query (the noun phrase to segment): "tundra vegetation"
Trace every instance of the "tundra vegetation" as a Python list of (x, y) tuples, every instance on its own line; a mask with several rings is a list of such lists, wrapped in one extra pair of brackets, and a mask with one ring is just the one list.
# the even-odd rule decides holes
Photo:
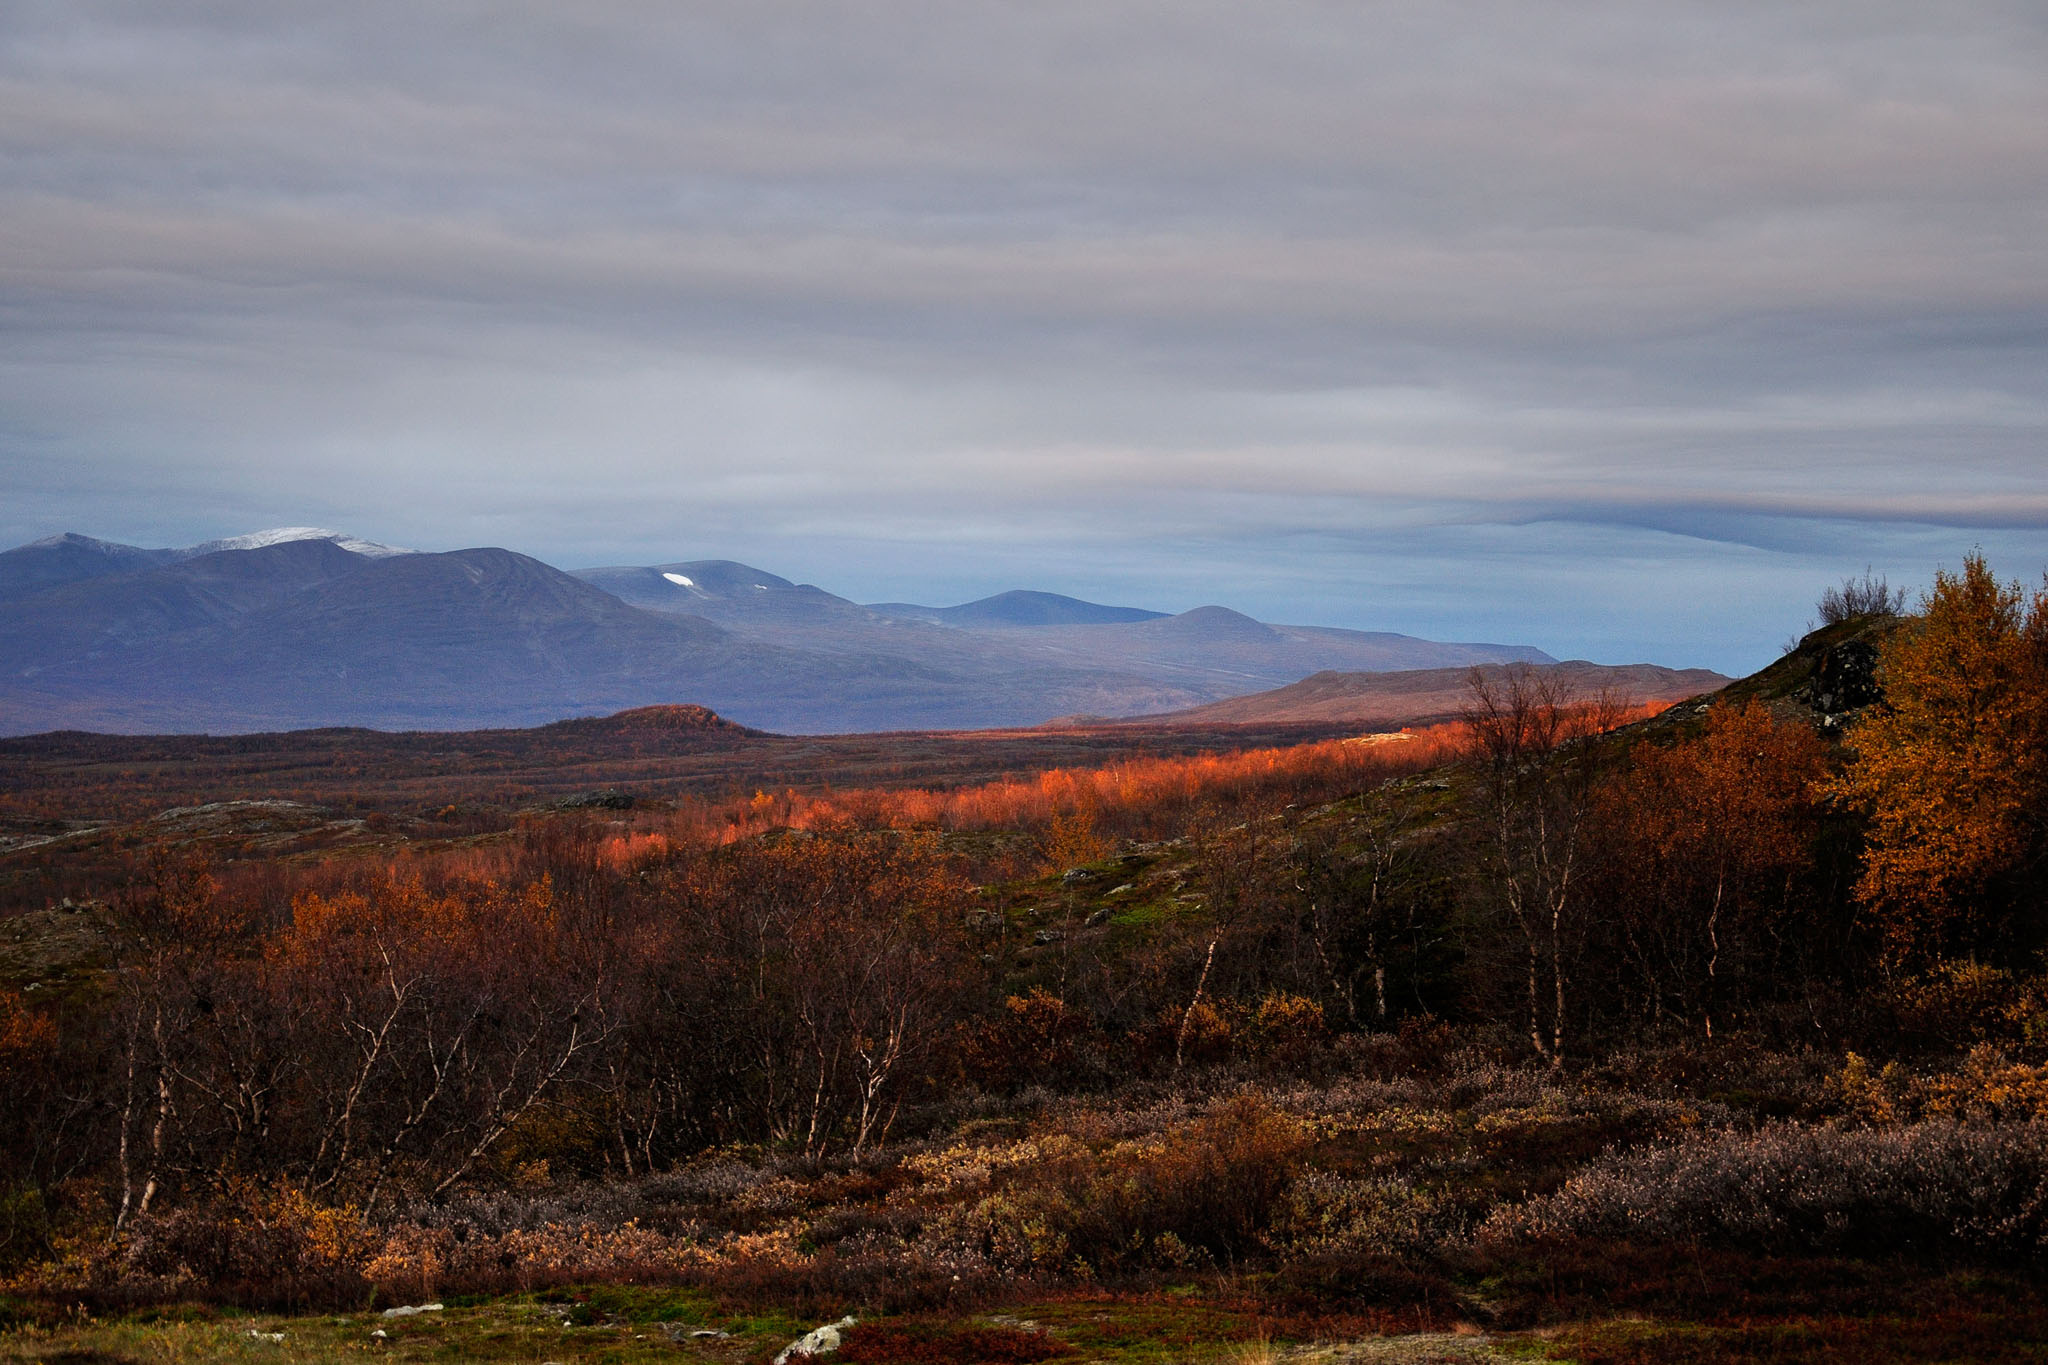
[[(2048, 900), (2048, 593), (2001, 582), (1974, 556), (1915, 605), (1866, 575), (1823, 599), (1823, 625), (1757, 678), (1649, 717), (1620, 698), (1563, 695), (1535, 674), (1478, 677), (1463, 720), (1404, 736), (1149, 757), (923, 788), (886, 783), (534, 808), (424, 836), (331, 845), (263, 833), (302, 809), (248, 803), (94, 828), (96, 858), (58, 905), (39, 900), (68, 835), (18, 839), (0, 993), (0, 1357), (79, 1360), (237, 1358), (766, 1359), (814, 1325), (852, 1315), (839, 1355), (848, 1362), (1534, 1358), (1589, 1361), (2038, 1359), (2048, 1348)], [(49, 820), (54, 796), (16, 788), (8, 802)], [(147, 777), (112, 777), (128, 803)]]

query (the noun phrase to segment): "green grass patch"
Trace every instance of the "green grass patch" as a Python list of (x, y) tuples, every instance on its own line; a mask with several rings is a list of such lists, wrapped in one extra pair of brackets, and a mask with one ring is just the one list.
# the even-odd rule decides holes
[(1197, 1297), (1162, 1294), (1135, 1300), (1087, 1299), (1026, 1305), (991, 1321), (1042, 1328), (1070, 1344), (1089, 1360), (1115, 1361), (1120, 1365), (1148, 1365), (1227, 1358), (1232, 1346), (1256, 1339), (1260, 1334), (1255, 1318), (1242, 1312), (1221, 1308)]
[(1861, 1365), (1902, 1365), (1941, 1362), (1981, 1362), (1990, 1365), (2048, 1360), (2048, 1317), (2037, 1312), (2017, 1315), (1976, 1312), (1952, 1312), (1912, 1317), (1815, 1317), (1790, 1320), (1715, 1324), (1610, 1323), (1567, 1330), (1549, 1345), (1548, 1358), (1586, 1365), (1699, 1365), (1754, 1362), (1778, 1365), (1854, 1361)]
[[(749, 1332), (745, 1323), (723, 1324), (733, 1337), (712, 1343), (676, 1342), (657, 1322), (697, 1323), (708, 1317), (707, 1300), (673, 1291), (607, 1287), (580, 1304), (544, 1295), (520, 1295), (477, 1306), (387, 1320), (377, 1313), (314, 1316), (222, 1315), (211, 1318), (158, 1312), (103, 1319), (81, 1317), (0, 1331), (0, 1362), (131, 1362), (164, 1365), (218, 1361), (245, 1361), (318, 1365), (374, 1359), (403, 1362), (499, 1361), (637, 1364), (681, 1359), (738, 1360), (779, 1348), (800, 1333), (778, 1319), (769, 1330)], [(599, 1305), (586, 1316), (574, 1310)]]
[(568, 1292), (567, 1296), (592, 1314), (633, 1324), (676, 1322), (700, 1326), (710, 1323), (715, 1314), (715, 1302), (709, 1294), (699, 1290), (621, 1285), (595, 1285)]
[(1189, 908), (1170, 901), (1151, 901), (1128, 903), (1121, 897), (1108, 903), (1114, 910), (1109, 924), (1116, 929), (1144, 929), (1168, 920)]

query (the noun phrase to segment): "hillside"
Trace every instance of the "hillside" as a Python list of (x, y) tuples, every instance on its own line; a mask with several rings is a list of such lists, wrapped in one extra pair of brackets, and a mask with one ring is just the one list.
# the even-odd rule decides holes
[[(182, 1350), (224, 1356), (255, 1327), (337, 1360), (367, 1337), (394, 1360), (481, 1355), (544, 1334), (551, 1360), (766, 1359), (822, 1321), (839, 1321), (850, 1361), (1102, 1360), (1237, 1365), (1252, 1360), (1761, 1359), (1744, 1344), (1796, 1335), (1799, 1360), (2011, 1360), (2048, 1340), (2040, 1279), (2040, 969), (1971, 961), (1972, 996), (1887, 984), (1841, 865), (1857, 841), (1814, 785), (1843, 756), (1815, 732), (1867, 700), (1849, 665), (1894, 619), (1817, 631), (1770, 669), (1593, 745), (1558, 730), (1516, 764), (1443, 766), (1475, 737), (1461, 725), (1374, 745), (1226, 726), (815, 739), (757, 734), (696, 706), (653, 707), (507, 732), (129, 738), (70, 734), (0, 742), (0, 998), (15, 1040), (0, 1056), (24, 1138), (0, 1150), (45, 1201), (0, 1281), (72, 1355), (160, 1338), (164, 1314), (76, 1313), (76, 1302), (212, 1304), (176, 1320)], [(154, 1102), (173, 1152), (150, 1215), (113, 1228), (106, 1190), (135, 1164), (118, 1124), (76, 1128), (72, 1097), (124, 1112), (124, 1037), (164, 1079)], [(1530, 937), (1507, 899), (1562, 837), (1575, 853), (1563, 935)], [(267, 1128), (219, 1123), (207, 1101), (259, 1076)], [(1586, 687), (1632, 674), (1572, 662), (1549, 671)], [(1333, 674), (1291, 692), (1340, 699), (1351, 680)], [(124, 1033), (137, 1000), (171, 1026)], [(1916, 1329), (1925, 1351), (1866, 1350)], [(1430, 696), (1421, 673), (1382, 694)], [(362, 1141), (328, 1142), (338, 1114)], [(299, 1315), (247, 1318), (275, 1300)]]
[[(1468, 701), (1471, 667), (1381, 672), (1321, 672), (1284, 687), (1154, 717), (1138, 718), (1146, 722), (1184, 724), (1350, 723), (1363, 727), (1388, 728), (1454, 718)], [(1590, 696), (1605, 690), (1638, 704), (1676, 701), (1726, 686), (1732, 680), (1705, 669), (1673, 669), (1647, 664), (1612, 666), (1572, 661), (1531, 667), (1577, 695)], [(1481, 665), (1481, 672), (1498, 675), (1502, 665)]]

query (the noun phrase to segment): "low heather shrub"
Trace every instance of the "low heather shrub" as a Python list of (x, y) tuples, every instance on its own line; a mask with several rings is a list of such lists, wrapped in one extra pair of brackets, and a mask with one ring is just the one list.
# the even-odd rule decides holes
[(1930, 1118), (1949, 1118), (1980, 1123), (2004, 1121), (2015, 1123), (2048, 1119), (2048, 1066), (2011, 1061), (2000, 1049), (1981, 1043), (1952, 1071), (1918, 1074), (1893, 1061), (1876, 1069), (1856, 1053), (1850, 1053), (1840, 1071), (1827, 1079), (1832, 1105), (1851, 1120), (1877, 1127)]
[(379, 1238), (354, 1207), (334, 1208), (318, 1204), (294, 1187), (264, 1189), (251, 1182), (234, 1182), (211, 1200), (135, 1220), (120, 1251), (124, 1279), (170, 1293), (200, 1292), (244, 1303), (291, 1307), (352, 1301), (366, 1293), (362, 1270)]
[(1919, 976), (1895, 983), (1880, 1000), (1889, 1009), (1891, 1026), (1906, 1037), (1941, 1048), (1958, 1049), (1989, 1042), (2010, 1045), (2040, 1044), (2048, 1005), (2048, 981), (2040, 977), (2017, 977), (2008, 971), (1972, 962), (1945, 963)]
[(2048, 1126), (2036, 1123), (1971, 1126), (1929, 1121), (1880, 1131), (1778, 1124), (1752, 1134), (1713, 1133), (1602, 1160), (1551, 1196), (1493, 1214), (1481, 1234), (1488, 1241), (1571, 1238), (1693, 1242), (1768, 1253), (1833, 1253), (2029, 1257), (2048, 1249)]
[(1328, 1172), (1310, 1171), (1297, 1178), (1275, 1220), (1271, 1239), (1289, 1255), (1321, 1258), (1389, 1255), (1398, 1257), (1432, 1253), (1465, 1235), (1466, 1219), (1450, 1199), (1398, 1177), (1349, 1178)]
[(1145, 1267), (1185, 1268), (1203, 1264), (1236, 1262), (1257, 1250), (1292, 1181), (1308, 1136), (1299, 1122), (1250, 1095), (1226, 1101), (1206, 1116), (1153, 1138), (1127, 1140), (1098, 1151), (1071, 1137), (1057, 1134), (1032, 1144), (1034, 1162), (1002, 1173), (991, 1193), (972, 1205), (947, 1211), (927, 1227), (922, 1243), (929, 1252), (974, 1259), (1003, 1274), (1080, 1274)]
[(618, 1226), (633, 1222), (667, 1227), (679, 1222), (676, 1201), (657, 1198), (648, 1183), (583, 1181), (564, 1182), (535, 1190), (499, 1187), (484, 1187), (457, 1191), (439, 1201), (423, 1198), (401, 1202), (381, 1221), (394, 1225), (413, 1224), (428, 1228), (447, 1228), (463, 1239), (567, 1225)]
[(1387, 1032), (1357, 1032), (1341, 1034), (1332, 1043), (1343, 1073), (1382, 1082), (1399, 1078), (1433, 1077), (1490, 1060), (1507, 1050), (1478, 1028), (1461, 1031), (1431, 1016), (1405, 1018), (1395, 1030)]
[(1000, 1093), (1013, 1093), (1027, 1086), (1096, 1081), (1108, 1075), (1098, 1028), (1086, 1011), (1072, 1007), (1064, 999), (1038, 986), (1025, 995), (1012, 995), (1005, 1000), (1002, 1010), (969, 1032), (962, 1059), (965, 1071), (976, 1085)]
[[(676, 1282), (739, 1254), (760, 1254), (754, 1246), (735, 1248), (736, 1238), (709, 1246), (628, 1223), (615, 1227), (586, 1223), (511, 1230), (494, 1234), (471, 1233), (469, 1228), (404, 1224), (392, 1227), (361, 1273), (385, 1297), (409, 1302), (450, 1293), (495, 1293), (579, 1282), (645, 1281)], [(772, 1251), (783, 1250), (783, 1243), (756, 1238)]]

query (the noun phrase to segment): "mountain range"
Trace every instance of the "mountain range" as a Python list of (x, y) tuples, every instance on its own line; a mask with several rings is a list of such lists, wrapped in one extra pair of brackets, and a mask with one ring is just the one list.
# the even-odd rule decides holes
[(1075, 713), (1109, 717), (1178, 712), (1295, 683), (1320, 671), (1457, 670), (1473, 664), (1555, 661), (1531, 646), (1435, 642), (1397, 634), (1263, 623), (1219, 605), (1173, 614), (1021, 590), (951, 607), (862, 603), (723, 559), (565, 571), (502, 548), (421, 554), (317, 528), (288, 528), (181, 549), (146, 549), (66, 534), (0, 553), (0, 734), (68, 728), (123, 732), (233, 732), (328, 725), (431, 730), (527, 725), (651, 704), (697, 703), (758, 729), (813, 733), (1031, 725)]

